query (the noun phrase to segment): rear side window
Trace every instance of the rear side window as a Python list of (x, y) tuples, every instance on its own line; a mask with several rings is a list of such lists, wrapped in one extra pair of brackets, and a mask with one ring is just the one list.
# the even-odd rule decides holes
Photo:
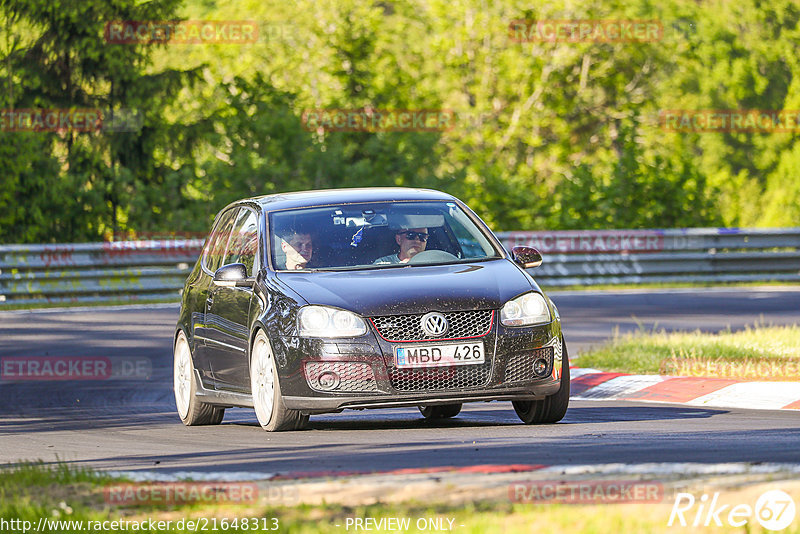
[(205, 253), (205, 267), (213, 273), (222, 265), (222, 261), (227, 243), (232, 231), (235, 216), (238, 210), (236, 209), (231, 209), (222, 214), (215, 225), (209, 238)]
[(230, 238), (228, 242), (224, 259), (222, 266), (234, 263), (242, 263), (246, 266), (248, 276), (252, 276), (253, 265), (258, 246), (258, 239), (257, 228), (258, 218), (255, 212), (245, 208), (241, 208), (234, 224)]

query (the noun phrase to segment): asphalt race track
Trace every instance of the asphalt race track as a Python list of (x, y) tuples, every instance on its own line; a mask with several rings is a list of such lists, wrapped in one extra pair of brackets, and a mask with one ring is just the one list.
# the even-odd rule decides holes
[[(468, 404), (456, 419), (434, 423), (425, 422), (416, 409), (353, 411), (313, 417), (305, 431), (268, 434), (259, 428), (251, 409), (229, 409), (221, 426), (185, 428), (176, 416), (171, 388), (171, 342), (178, 309), (175, 304), (146, 307), (0, 313), (0, 358), (107, 356), (113, 370), (109, 379), (86, 381), (29, 381), (0, 383), (0, 464), (25, 460), (77, 462), (103, 470), (226, 471), (257, 473), (290, 473), (316, 471), (382, 471), (403, 468), (489, 464), (578, 464), (668, 462), (800, 462), (800, 416), (797, 412), (730, 409), (706, 409), (675, 405), (622, 402), (573, 401), (563, 423), (545, 426), (523, 426), (508, 402)], [(800, 322), (800, 289), (776, 288), (552, 293), (564, 321), (566, 339), (572, 355), (608, 338), (616, 327), (623, 331), (640, 328), (701, 329), (712, 331), (755, 323), (788, 324)]]

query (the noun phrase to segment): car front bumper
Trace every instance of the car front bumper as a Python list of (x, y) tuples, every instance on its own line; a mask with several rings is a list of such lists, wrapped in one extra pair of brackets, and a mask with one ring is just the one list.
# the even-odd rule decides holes
[(561, 385), (557, 382), (550, 382), (527, 387), (508, 388), (482, 389), (459, 392), (449, 392), (441, 391), (416, 393), (412, 395), (356, 396), (305, 397), (284, 396), (284, 402), (287, 408), (298, 410), (308, 413), (323, 413), (339, 411), (345, 409), (364, 409), (405, 407), (423, 405), (441, 405), (458, 403), (500, 401), (533, 400), (540, 400), (549, 395), (555, 394)]
[[(562, 365), (562, 342), (560, 324), (557, 320), (545, 325), (522, 328), (506, 328), (495, 324), (490, 333), (483, 337), (487, 360), (482, 364), (432, 368), (398, 369), (394, 363), (394, 348), (399, 344), (387, 342), (370, 333), (358, 339), (331, 340), (283, 338), (278, 354), (282, 395), (287, 408), (312, 413), (332, 412), (347, 409), (381, 408), (461, 403), (498, 400), (538, 400), (558, 392), (561, 383)], [(327, 370), (335, 370), (341, 377), (342, 389), (324, 391), (320, 386), (320, 377)], [(547, 372), (542, 376), (535, 376), (531, 371), (532, 362), (541, 356), (548, 360)]]

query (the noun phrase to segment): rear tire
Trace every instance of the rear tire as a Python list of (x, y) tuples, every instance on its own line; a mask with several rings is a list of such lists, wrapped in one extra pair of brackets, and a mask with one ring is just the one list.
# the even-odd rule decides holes
[(421, 405), (418, 407), (421, 413), (426, 419), (431, 420), (451, 418), (459, 414), (463, 405), (459, 403), (458, 404), (454, 404), (430, 406)]
[(195, 378), (195, 372), (190, 348), (184, 333), (181, 329), (176, 339), (174, 350), (173, 381), (173, 387), (178, 414), (185, 426), (213, 425), (220, 424), (224, 416), (224, 408), (217, 407), (199, 400), (197, 396), (197, 386)]
[(259, 331), (253, 344), (250, 368), (251, 390), (255, 412), (259, 423), (264, 430), (271, 432), (290, 430), (299, 430), (307, 423), (309, 416), (297, 410), (290, 410), (285, 407), (282, 396), (273, 352), (269, 341), (263, 331)]
[(549, 424), (559, 422), (565, 415), (569, 404), (570, 386), (570, 381), (569, 362), (567, 348), (562, 337), (562, 368), (561, 383), (559, 391), (555, 394), (548, 396), (541, 400), (527, 401), (512, 401), (513, 406), (520, 419), (526, 424)]

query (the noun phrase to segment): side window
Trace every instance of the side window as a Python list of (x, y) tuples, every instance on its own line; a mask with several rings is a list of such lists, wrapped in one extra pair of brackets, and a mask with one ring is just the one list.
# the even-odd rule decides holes
[(256, 255), (258, 242), (257, 225), (258, 218), (256, 213), (246, 208), (241, 208), (237, 217), (227, 247), (223, 264), (242, 263), (247, 267), (248, 276), (252, 276), (252, 270)]
[(213, 273), (221, 266), (224, 253), (227, 242), (230, 236), (234, 220), (234, 216), (238, 211), (233, 209), (225, 212), (220, 218), (212, 231), (212, 235), (209, 239), (205, 254), (205, 267)]

